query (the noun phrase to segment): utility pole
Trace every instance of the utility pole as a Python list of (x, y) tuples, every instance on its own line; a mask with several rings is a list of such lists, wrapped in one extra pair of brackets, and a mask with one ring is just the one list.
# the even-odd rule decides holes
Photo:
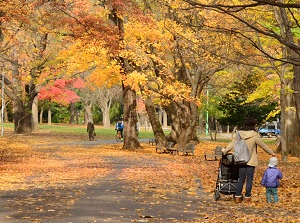
[(206, 135), (210, 134), (209, 133), (209, 124), (208, 123), (209, 119), (208, 104), (209, 91), (207, 88), (207, 92), (206, 105), (207, 109), (206, 107)]

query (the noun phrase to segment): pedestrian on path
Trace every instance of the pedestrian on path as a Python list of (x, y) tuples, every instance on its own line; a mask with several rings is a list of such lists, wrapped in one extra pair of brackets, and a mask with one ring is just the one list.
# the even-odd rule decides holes
[(262, 179), (261, 184), (266, 187), (266, 198), (268, 203), (271, 203), (273, 197), (273, 202), (276, 203), (278, 202), (278, 188), (280, 184), (278, 180), (283, 178), (283, 176), (282, 172), (278, 169), (277, 168), (278, 160), (276, 157), (272, 157), (269, 161), (268, 167), (265, 171)]
[(95, 129), (94, 125), (90, 120), (87, 125), (87, 130), (90, 142), (92, 140), (94, 140), (95, 134)]

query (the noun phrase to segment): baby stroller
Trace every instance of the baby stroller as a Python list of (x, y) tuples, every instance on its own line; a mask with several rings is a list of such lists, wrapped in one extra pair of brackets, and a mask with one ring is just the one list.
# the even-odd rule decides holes
[(235, 194), (238, 180), (239, 173), (239, 169), (237, 165), (234, 165), (233, 155), (231, 154), (227, 154), (225, 155), (223, 154), (221, 159), (220, 160), (218, 170), (218, 176), (214, 193), (214, 199), (217, 201), (220, 197), (221, 194), (228, 195)]

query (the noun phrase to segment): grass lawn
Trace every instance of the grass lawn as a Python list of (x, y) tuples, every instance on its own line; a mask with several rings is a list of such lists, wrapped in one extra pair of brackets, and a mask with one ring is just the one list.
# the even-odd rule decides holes
[[(56, 134), (67, 135), (71, 137), (74, 136), (87, 136), (87, 132), (86, 128), (88, 128), (84, 125), (80, 125), (62, 124), (56, 124), (54, 123), (49, 125), (47, 124), (40, 124), (38, 125), (38, 129), (37, 131), (33, 131), (33, 135), (39, 133), (47, 133)], [(115, 139), (116, 131), (114, 127), (108, 128), (103, 128), (103, 126), (101, 126), (95, 125), (95, 131), (97, 135), (97, 140), (100, 140)], [(141, 129), (139, 133), (139, 138), (142, 139), (146, 139), (153, 138), (154, 136), (152, 131), (150, 130), (145, 130)], [(4, 126), (4, 135), (7, 134), (11, 134), (14, 128), (13, 123), (5, 123)], [(167, 133), (170, 131), (164, 131)]]

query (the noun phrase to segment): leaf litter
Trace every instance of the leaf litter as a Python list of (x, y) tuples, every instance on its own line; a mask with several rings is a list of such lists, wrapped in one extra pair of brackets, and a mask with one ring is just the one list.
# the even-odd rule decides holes
[[(116, 146), (106, 145), (96, 145), (88, 149), (66, 145), (59, 148), (38, 147), (37, 144), (71, 140), (73, 139), (69, 137), (60, 138), (58, 134), (52, 137), (42, 138), (33, 136), (3, 137), (0, 149), (0, 187), (1, 191), (7, 191), (40, 190), (39, 196), (33, 193), (26, 197), (14, 196), (13, 200), (18, 202), (8, 204), (5, 208), (19, 208), (18, 214), (23, 218), (29, 218), (38, 222), (42, 217), (49, 217), (53, 215), (66, 215), (76, 200), (83, 192), (84, 187), (114, 171), (110, 165), (103, 160), (106, 156), (124, 157), (129, 156), (138, 164), (124, 170), (117, 175), (119, 179), (129, 184), (137, 197), (152, 197), (154, 204), (159, 205), (159, 199), (174, 202), (168, 197), (173, 194), (183, 194), (183, 203), (187, 211), (193, 198), (199, 198), (198, 219), (194, 219), (188, 222), (225, 222), (250, 222), (297, 222), (300, 216), (299, 202), (300, 198), (299, 172), (300, 162), (298, 158), (290, 157), (289, 163), (279, 162), (278, 168), (282, 170), (284, 175), (279, 190), (280, 203), (276, 204), (267, 204), (265, 200), (265, 189), (259, 184), (270, 157), (259, 149), (260, 166), (256, 168), (253, 190), (253, 203), (247, 204), (242, 203), (238, 205), (234, 204), (231, 196), (221, 195), (221, 199), (216, 202), (213, 197), (218, 171), (218, 161), (204, 161), (204, 149), (214, 149), (217, 145), (226, 146), (226, 144), (211, 142), (202, 142), (196, 147), (195, 156), (183, 156), (155, 153), (155, 147), (148, 144), (143, 144), (143, 149), (134, 151), (125, 151), (121, 149), (121, 145)], [(35, 211), (29, 211), (24, 207), (30, 205)], [(53, 194), (51, 188), (55, 188), (57, 193)], [(62, 199), (66, 205), (61, 205)], [(152, 161), (145, 163), (147, 159)], [(68, 188), (73, 188), (72, 192)]]

